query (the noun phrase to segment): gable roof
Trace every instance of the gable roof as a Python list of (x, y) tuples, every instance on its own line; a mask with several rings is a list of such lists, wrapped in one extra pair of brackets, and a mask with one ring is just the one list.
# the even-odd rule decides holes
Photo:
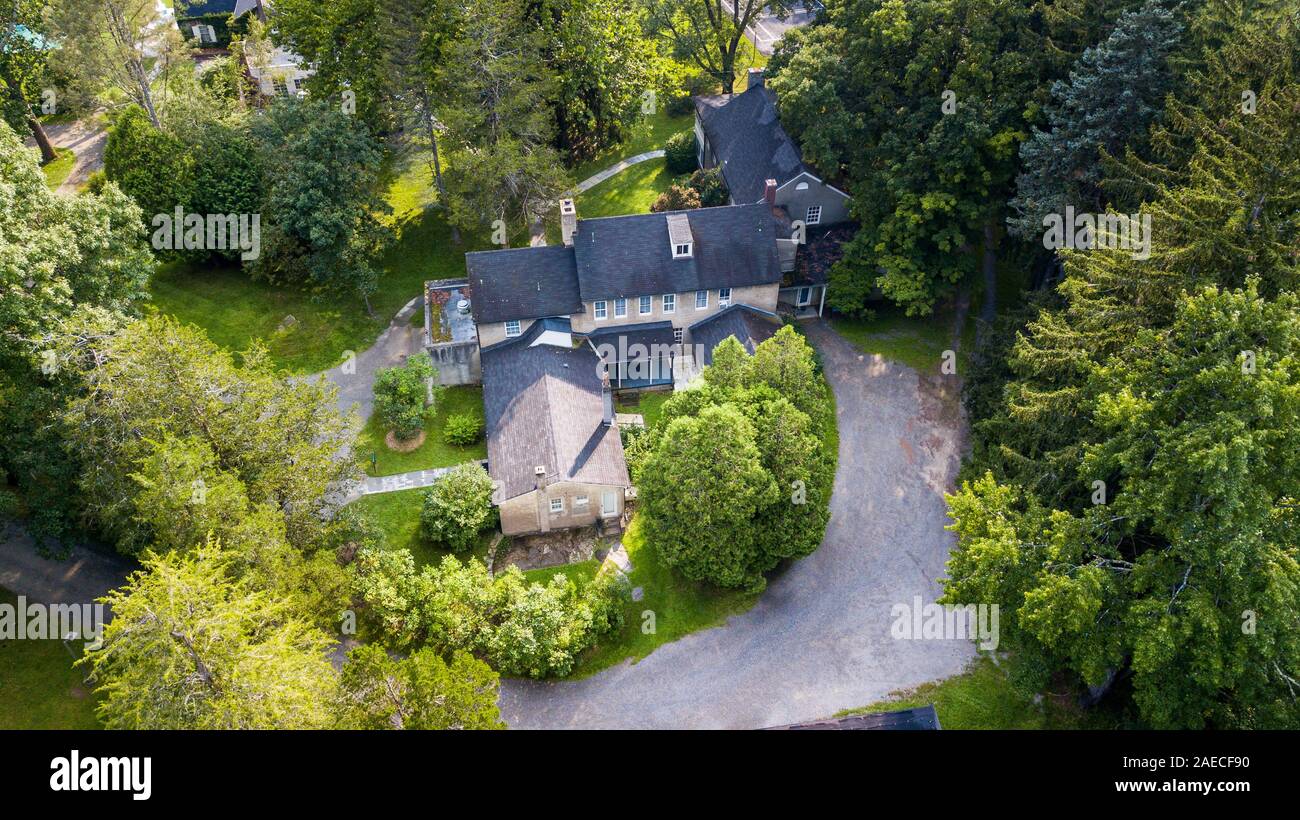
[(822, 229), (809, 231), (806, 244), (799, 250), (796, 261), (796, 266), (789, 278), (791, 286), (815, 285), (829, 283), (829, 269), (843, 257), (843, 245), (851, 240), (857, 232), (857, 226), (852, 224), (843, 224)]
[(780, 124), (774, 92), (762, 85), (756, 85), (739, 94), (695, 97), (697, 115), (732, 196), (737, 203), (756, 203), (764, 198), (766, 180), (773, 179), (780, 185), (806, 171), (799, 150)]
[[(581, 301), (682, 292), (723, 287), (741, 287), (780, 282), (781, 274), (776, 242), (777, 230), (771, 210), (765, 203), (579, 220), (574, 240), (574, 253)], [(691, 257), (674, 260), (668, 219), (684, 216), (694, 241)]]
[(505, 498), (513, 498), (536, 489), (535, 467), (544, 465), (549, 482), (564, 481), (627, 487), (630, 482), (618, 428), (604, 425), (599, 359), (585, 342), (571, 349), (532, 343), (542, 331), (542, 323), (536, 323), (529, 331), (508, 344), (496, 345), (481, 352), (490, 477), (501, 482)]
[(691, 326), (691, 344), (703, 347), (703, 362), (707, 365), (712, 363), (713, 353), (717, 346), (730, 336), (734, 336), (745, 348), (749, 354), (753, 355), (757, 346), (774, 335), (782, 324), (775, 314), (742, 304), (734, 304)]
[(471, 312), (477, 324), (568, 315), (584, 312), (579, 295), (574, 253), (570, 248), (559, 246), (544, 246), (466, 253), (466, 264), (471, 292)]

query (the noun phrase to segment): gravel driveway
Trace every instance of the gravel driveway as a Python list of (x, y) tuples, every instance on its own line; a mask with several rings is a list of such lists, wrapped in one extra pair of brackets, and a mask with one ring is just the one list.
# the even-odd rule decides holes
[(921, 596), (928, 604), (941, 592), (937, 582), (955, 538), (943, 528), (948, 522), (942, 493), (950, 488), (959, 464), (964, 432), (955, 377), (922, 376), (903, 366), (865, 355), (822, 324), (808, 324), (809, 336), (821, 351), (838, 403), (840, 448), (830, 524), (821, 547), (774, 580), (750, 612), (731, 618), (725, 625), (667, 644), (636, 664), (625, 663), (582, 680), (554, 682), (502, 681), (501, 712), (512, 728), (756, 728), (827, 717), (839, 710), (869, 704), (895, 690), (957, 674), (974, 655), (973, 644), (960, 640), (904, 641), (890, 638), (891, 607)]

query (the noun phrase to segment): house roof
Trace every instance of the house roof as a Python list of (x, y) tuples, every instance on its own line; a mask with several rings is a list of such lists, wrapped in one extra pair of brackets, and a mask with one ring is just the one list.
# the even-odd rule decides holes
[(506, 499), (536, 490), (535, 467), (544, 466), (549, 482), (566, 481), (625, 487), (631, 485), (617, 427), (603, 425), (603, 400), (598, 358), (587, 344), (564, 348), (546, 344), (531, 345), (542, 330), (542, 323), (537, 323), (518, 339), (483, 350), (481, 355), (490, 477), (500, 482)]
[(692, 344), (702, 347), (704, 364), (711, 364), (714, 350), (729, 336), (734, 336), (752, 356), (759, 344), (774, 335), (781, 325), (780, 319), (773, 313), (742, 304), (734, 304), (691, 326)]
[[(617, 325), (598, 329), (587, 334), (591, 344), (599, 348), (603, 345), (611, 345), (619, 354), (617, 361), (631, 360), (645, 356), (657, 346), (661, 347), (675, 345), (674, 325), (669, 321)], [(645, 353), (631, 350), (634, 345), (642, 345), (645, 349)], [(636, 352), (638, 356), (625, 356), (621, 354)]]
[(810, 232), (806, 243), (799, 251), (796, 262), (796, 266), (790, 277), (790, 284), (794, 286), (826, 284), (829, 280), (829, 269), (843, 257), (843, 244), (852, 239), (857, 230), (857, 225), (838, 225), (833, 227)]
[[(574, 251), (581, 302), (724, 287), (740, 287), (780, 282), (781, 275), (776, 243), (777, 231), (770, 207), (759, 204), (578, 220)], [(669, 219), (679, 221), (683, 216), (693, 238), (693, 252), (689, 258), (673, 259)]]
[(940, 730), (941, 728), (934, 706), (929, 705), (922, 707), (886, 712), (850, 716), (806, 723), (772, 727), (776, 729), (799, 730)]
[(238, 0), (176, 0), (174, 13), (177, 19), (192, 19), (212, 15), (229, 15), (235, 12)]
[(777, 110), (775, 93), (763, 85), (756, 85), (739, 94), (695, 97), (695, 104), (700, 123), (717, 159), (728, 188), (735, 201), (741, 203), (757, 202), (764, 198), (766, 180), (773, 179), (780, 185), (806, 171), (799, 150), (780, 124)]
[(583, 312), (579, 291), (573, 250), (563, 246), (545, 246), (466, 253), (466, 261), (469, 283), (472, 290), (471, 311), (477, 324), (568, 315)]

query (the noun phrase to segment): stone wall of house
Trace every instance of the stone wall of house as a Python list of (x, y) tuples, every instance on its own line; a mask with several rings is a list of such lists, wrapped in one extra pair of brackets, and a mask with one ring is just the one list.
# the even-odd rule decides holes
[[(664, 321), (671, 321), (674, 327), (686, 328), (720, 311), (718, 289), (709, 289), (708, 308), (695, 309), (695, 291), (676, 294), (676, 304), (673, 313), (664, 313), (662, 294), (652, 294), (651, 313), (645, 316), (639, 313), (637, 297), (628, 297), (627, 316), (616, 317), (614, 300), (607, 300), (607, 319), (595, 320), (593, 302), (585, 302), (585, 313), (572, 315), (572, 325), (574, 333), (589, 333), (593, 331), (617, 326)], [(779, 284), (732, 288), (731, 304), (744, 304), (772, 312), (776, 312)]]
[[(477, 328), (480, 347), (487, 347), (507, 339), (506, 330), (506, 323), (502, 322), (479, 324)], [(520, 335), (526, 333), (535, 320), (530, 319), (520, 320)]]
[[(624, 491), (622, 487), (571, 482), (557, 482), (541, 490), (537, 490), (503, 501), (499, 506), (502, 533), (509, 536), (593, 525), (599, 522), (603, 492), (613, 492), (616, 500), (615, 514), (610, 518), (621, 517), (624, 510)], [(563, 513), (550, 513), (551, 499), (563, 499)], [(585, 506), (577, 503), (582, 496), (587, 499)]]

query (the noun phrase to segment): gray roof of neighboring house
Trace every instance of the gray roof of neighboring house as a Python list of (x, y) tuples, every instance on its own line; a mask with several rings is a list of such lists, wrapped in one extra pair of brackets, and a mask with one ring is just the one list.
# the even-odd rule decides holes
[(695, 104), (700, 123), (716, 157), (730, 193), (737, 203), (752, 203), (764, 198), (766, 180), (775, 179), (780, 186), (806, 170), (799, 150), (779, 122), (775, 93), (761, 84), (738, 94), (695, 97)]
[[(771, 209), (764, 204), (725, 206), (666, 213), (657, 213), (579, 220), (574, 242), (579, 289), (582, 301), (731, 287), (741, 287), (780, 282), (781, 274), (776, 242), (777, 232)], [(692, 257), (674, 260), (669, 235), (669, 214), (685, 214), (694, 240)]]
[(174, 13), (177, 19), (192, 19), (212, 15), (230, 15), (236, 10), (237, 0), (176, 0), (175, 4)]
[(579, 293), (573, 249), (560, 246), (545, 246), (466, 253), (466, 264), (471, 292), (471, 311), (477, 323), (487, 323), (568, 315), (584, 312)]
[(704, 351), (704, 364), (711, 364), (714, 349), (729, 336), (735, 336), (752, 356), (759, 344), (772, 337), (781, 326), (781, 321), (775, 314), (743, 304), (734, 304), (690, 327), (692, 344), (702, 346)]
[(513, 498), (536, 489), (535, 466), (545, 466), (549, 482), (566, 481), (625, 487), (631, 485), (618, 429), (603, 425), (602, 385), (596, 355), (585, 342), (571, 349), (532, 343), (543, 328), (538, 322), (518, 339), (483, 350), (481, 355), (490, 476), (501, 482), (505, 498)]

